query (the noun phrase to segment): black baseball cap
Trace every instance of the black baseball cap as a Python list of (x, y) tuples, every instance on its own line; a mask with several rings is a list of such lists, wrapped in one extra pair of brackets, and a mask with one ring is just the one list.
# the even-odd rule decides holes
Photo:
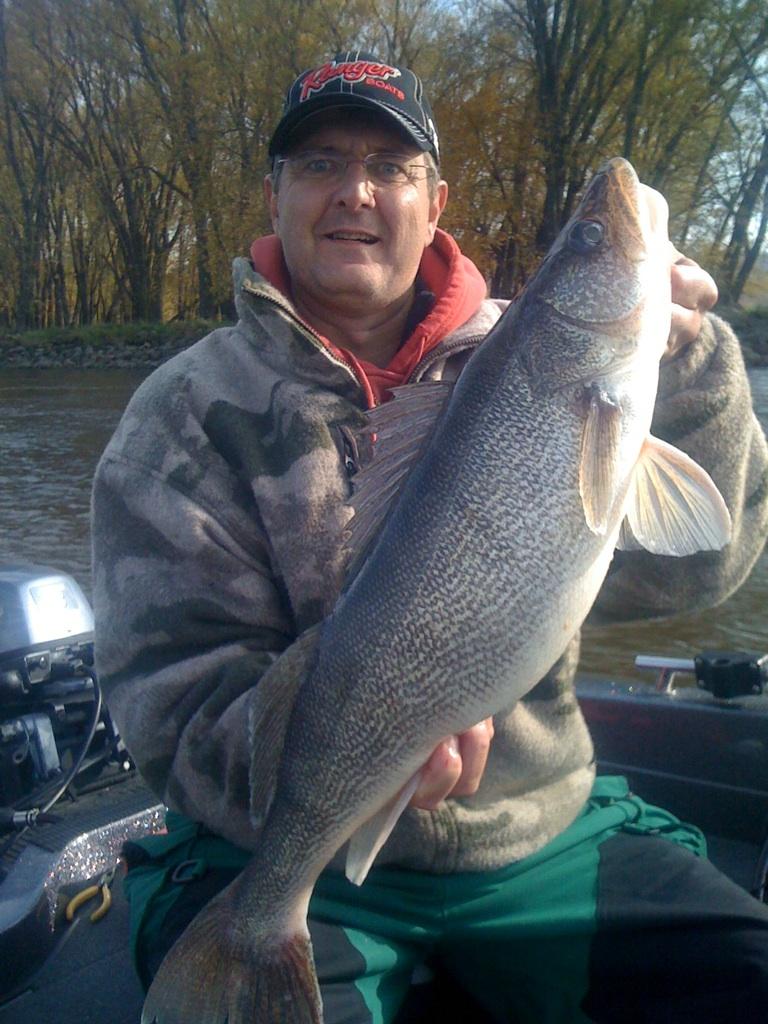
[(333, 107), (355, 107), (371, 109), (389, 116), (422, 151), (430, 151), (439, 162), (439, 142), (430, 106), (424, 94), (422, 81), (410, 70), (380, 60), (372, 54), (357, 50), (336, 54), (332, 60), (302, 72), (287, 92), (282, 115), (270, 141), (269, 156), (273, 157), (283, 152), (294, 132), (316, 114)]

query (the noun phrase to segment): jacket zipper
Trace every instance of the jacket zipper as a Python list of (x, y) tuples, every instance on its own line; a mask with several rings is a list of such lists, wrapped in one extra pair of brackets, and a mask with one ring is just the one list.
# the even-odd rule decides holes
[(320, 336), (304, 321), (300, 318), (292, 307), (287, 301), (283, 301), (264, 291), (257, 285), (252, 285), (247, 278), (242, 285), (243, 290), (256, 297), (268, 302), (286, 314), (298, 328), (302, 334), (334, 364), (344, 369), (352, 378), (355, 384), (362, 389), (361, 383), (352, 365), (342, 358), (331, 352), (324, 344)]

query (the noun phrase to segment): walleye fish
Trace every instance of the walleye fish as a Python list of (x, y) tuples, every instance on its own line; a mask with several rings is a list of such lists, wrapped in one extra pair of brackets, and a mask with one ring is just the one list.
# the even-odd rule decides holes
[[(259, 847), (243, 873), (199, 914), (165, 959), (147, 995), (142, 1021), (177, 1024), (321, 1024), (322, 1009), (306, 922), (309, 898), (320, 871), (349, 839), (348, 876), (359, 884), (416, 787), (419, 771), (440, 740), (514, 704), (549, 670), (590, 611), (617, 546), (676, 556), (724, 546), (730, 538), (730, 516), (709, 475), (683, 453), (649, 435), (660, 364), (670, 329), (670, 264), (676, 256), (667, 236), (667, 207), (661, 195), (640, 184), (631, 165), (620, 158), (602, 167), (533, 279), (470, 360), (455, 387), (422, 383), (407, 387), (373, 416), (377, 453), (360, 478), (350, 536), (359, 567), (326, 622), (301, 638), (281, 658), (287, 681), (296, 673), (294, 708), (286, 713), (284, 690), (254, 732), (265, 749), (283, 746), (279, 764), (263, 795), (264, 820)], [(399, 492), (381, 528), (385, 494)]]

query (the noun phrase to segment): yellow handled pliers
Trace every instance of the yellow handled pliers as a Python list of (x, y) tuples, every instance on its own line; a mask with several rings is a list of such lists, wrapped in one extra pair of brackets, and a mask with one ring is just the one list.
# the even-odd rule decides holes
[(110, 887), (116, 872), (117, 864), (102, 874), (96, 883), (87, 887), (75, 895), (67, 904), (65, 914), (67, 921), (71, 922), (79, 908), (101, 892), (101, 903), (90, 915), (90, 921), (94, 923), (104, 917), (110, 908), (112, 900)]

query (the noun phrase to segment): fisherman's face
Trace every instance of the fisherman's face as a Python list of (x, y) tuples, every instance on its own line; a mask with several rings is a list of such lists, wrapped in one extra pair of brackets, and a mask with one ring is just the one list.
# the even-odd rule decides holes
[[(297, 306), (350, 316), (386, 310), (411, 292), (424, 249), (431, 243), (447, 194), (445, 182), (430, 182), (421, 169), (419, 179), (394, 188), (381, 188), (369, 180), (362, 163), (349, 164), (341, 180), (327, 184), (300, 179), (289, 162), (283, 166), (276, 190), (269, 176), (265, 186), (274, 230), (280, 238)], [(341, 117), (324, 120), (290, 149), (289, 157), (311, 150), (330, 150), (348, 159), (360, 159), (375, 153), (401, 154), (408, 163), (426, 169), (425, 154), (408, 142), (395, 128), (372, 116)]]

